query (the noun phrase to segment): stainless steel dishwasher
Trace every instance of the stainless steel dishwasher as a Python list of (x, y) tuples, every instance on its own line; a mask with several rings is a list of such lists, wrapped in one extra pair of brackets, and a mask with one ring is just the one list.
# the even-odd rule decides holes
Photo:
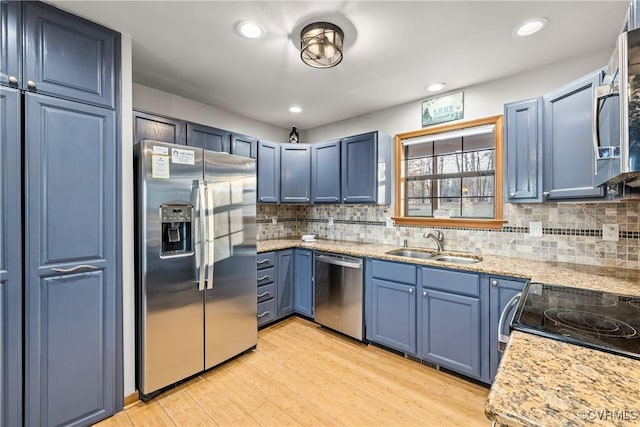
[(341, 255), (320, 252), (316, 252), (315, 259), (315, 322), (362, 341), (363, 335), (363, 286), (362, 259)]

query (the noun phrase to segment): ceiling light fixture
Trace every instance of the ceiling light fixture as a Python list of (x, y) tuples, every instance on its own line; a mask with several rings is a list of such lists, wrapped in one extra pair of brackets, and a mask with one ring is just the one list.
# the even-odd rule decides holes
[(520, 37), (524, 37), (529, 36), (536, 33), (540, 31), (548, 25), (550, 19), (544, 18), (535, 18), (526, 21), (520, 24), (513, 32), (514, 36)]
[(446, 86), (446, 84), (441, 82), (439, 83), (435, 83), (431, 84), (426, 87), (426, 90), (430, 92), (437, 92), (443, 90)]
[(263, 29), (257, 24), (253, 22), (249, 21), (241, 21), (236, 24), (235, 28), (237, 33), (243, 37), (247, 38), (252, 39), (260, 38), (264, 33)]
[(302, 112), (302, 108), (298, 106), (293, 106), (289, 107), (289, 112), (294, 113), (300, 113)]
[(342, 61), (343, 55), (344, 32), (337, 26), (327, 22), (315, 22), (304, 27), (301, 32), (301, 40), (300, 44), (301, 50), (301, 58), (304, 63), (315, 68), (330, 68), (336, 66)]

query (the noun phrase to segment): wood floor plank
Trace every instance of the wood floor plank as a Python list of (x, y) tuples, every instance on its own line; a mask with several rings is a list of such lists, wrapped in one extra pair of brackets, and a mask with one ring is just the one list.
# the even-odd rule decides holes
[(148, 403), (134, 406), (101, 424), (105, 426), (163, 426), (167, 425), (256, 426), (381, 426), (442, 425), (451, 426), (488, 425), (483, 411), (488, 389), (465, 380), (425, 366), (379, 348), (350, 339), (306, 320), (293, 317), (260, 331), (257, 349), (209, 371)]
[(101, 427), (129, 427), (134, 425), (131, 420), (125, 411), (122, 411), (107, 419), (100, 422), (95, 425)]

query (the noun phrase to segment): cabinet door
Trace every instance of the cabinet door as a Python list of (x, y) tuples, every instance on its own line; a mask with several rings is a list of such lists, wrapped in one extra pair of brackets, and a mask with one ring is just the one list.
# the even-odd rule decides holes
[(372, 278), (369, 283), (368, 289), (371, 293), (370, 308), (370, 325), (366, 325), (367, 338), (371, 341), (384, 345), (408, 354), (416, 354), (416, 309), (415, 286), (402, 284), (390, 281)]
[(280, 199), (280, 144), (264, 141), (260, 141), (258, 145), (257, 175), (258, 193), (258, 203), (278, 203)]
[(231, 134), (231, 148), (231, 154), (239, 155), (244, 157), (257, 158), (258, 154), (257, 146), (258, 142), (256, 138), (238, 134)]
[(0, 426), (22, 426), (22, 274), (22, 250), (21, 173), (20, 94), (16, 89), (0, 88), (0, 302), (0, 361)]
[(186, 143), (188, 146), (197, 147), (212, 151), (229, 153), (229, 132), (215, 128), (197, 124), (187, 123), (187, 136)]
[(118, 36), (115, 32), (40, 2), (23, 2), (23, 17), (25, 41), (24, 52), (24, 76), (22, 88), (29, 90), (108, 107), (114, 108), (116, 80), (115, 64)]
[(8, 85), (14, 87), (20, 87), (21, 79), (21, 3), (14, 1), (0, 1), (0, 85)]
[(294, 294), (295, 304), (295, 311), (309, 317), (313, 317), (313, 297), (314, 293), (313, 268), (313, 252), (309, 250), (295, 250), (295, 261), (294, 276), (295, 290)]
[(277, 317), (280, 318), (285, 316), (294, 312), (294, 304), (293, 297), (294, 287), (293, 280), (294, 276), (293, 273), (294, 271), (293, 250), (286, 250), (284, 251), (279, 251), (277, 255), (277, 282), (276, 280), (277, 286), (276, 292), (277, 298)]
[(312, 173), (311, 180), (311, 191), (313, 203), (340, 203), (340, 182), (341, 178), (340, 167), (340, 141), (333, 141), (331, 142), (315, 144), (312, 147), (312, 164), (311, 169)]
[(134, 111), (134, 144), (144, 139), (175, 144), (186, 145), (186, 123), (183, 121), (149, 114), (141, 112)]
[(420, 338), (420, 358), (467, 375), (479, 378), (481, 373), (480, 356), (481, 327), (480, 308), (480, 299), (448, 293), (425, 288), (421, 292), (420, 317), (418, 334)]
[(505, 182), (506, 186), (505, 197), (505, 202), (529, 202), (542, 200), (542, 159), (541, 155), (542, 135), (542, 98), (538, 98), (505, 105), (505, 143), (506, 177)]
[(283, 203), (310, 203), (310, 198), (311, 160), (310, 162), (311, 152), (310, 146), (297, 144), (284, 144), (280, 146), (280, 201)]
[(604, 189), (594, 186), (597, 181), (592, 129), (594, 94), (599, 82), (599, 73), (595, 73), (544, 96), (544, 190), (543, 195), (546, 200), (604, 197)]
[(25, 236), (25, 366), (25, 425), (85, 425), (93, 423), (114, 413), (116, 364), (116, 219), (119, 214), (116, 208), (116, 150), (115, 111), (39, 95), (29, 94), (26, 98), (25, 168), (25, 210), (28, 214)]
[(346, 138), (341, 141), (341, 169), (342, 173), (341, 180), (341, 187), (342, 201), (345, 203), (375, 203), (377, 199), (377, 133), (370, 133)]
[[(489, 306), (490, 314), (489, 330), (490, 351), (490, 375), (489, 380), (492, 382), (498, 367), (502, 354), (498, 349), (498, 331), (497, 331), (500, 315), (508, 303), (512, 298), (523, 290), (524, 282), (515, 280), (510, 280), (501, 278), (489, 277), (490, 286)], [(510, 332), (509, 326), (516, 310), (512, 309), (501, 333), (508, 336)]]

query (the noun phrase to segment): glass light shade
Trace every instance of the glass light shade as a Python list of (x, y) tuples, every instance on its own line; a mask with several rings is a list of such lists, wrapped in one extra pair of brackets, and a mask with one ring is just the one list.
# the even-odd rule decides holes
[(308, 65), (315, 68), (330, 68), (335, 66), (341, 62), (342, 58), (344, 35), (342, 30), (335, 25), (324, 22), (313, 23), (304, 27), (301, 33), (301, 59)]

